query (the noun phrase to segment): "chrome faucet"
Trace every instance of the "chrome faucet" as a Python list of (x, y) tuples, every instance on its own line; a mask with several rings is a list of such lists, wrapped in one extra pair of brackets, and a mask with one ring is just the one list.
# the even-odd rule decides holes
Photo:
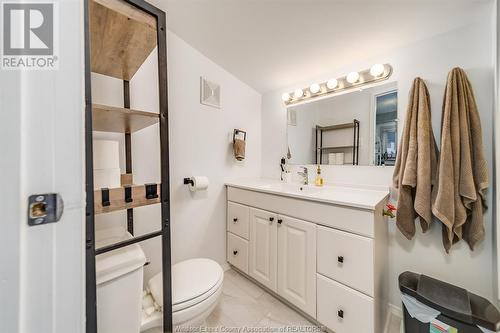
[(305, 185), (308, 185), (308, 171), (307, 167), (303, 166), (298, 167), (302, 169), (302, 172), (300, 171), (297, 172), (297, 174), (303, 177), (303, 181), (301, 182)]

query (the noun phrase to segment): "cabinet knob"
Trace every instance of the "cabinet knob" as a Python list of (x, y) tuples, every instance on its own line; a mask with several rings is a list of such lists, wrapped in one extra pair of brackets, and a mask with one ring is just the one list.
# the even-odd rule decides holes
[(234, 250), (233, 253), (233, 255), (237, 255), (238, 251), (236, 250)]
[(236, 223), (238, 220), (238, 218), (233, 218), (233, 222)]
[(269, 220), (271, 222), (275, 221), (274, 220), (274, 217), (270, 217)]
[(278, 219), (277, 222), (278, 224), (282, 224), (283, 220), (282, 219)]
[(338, 310), (337, 314), (339, 318), (344, 318), (344, 311), (342, 310)]
[(338, 256), (338, 262), (340, 263), (344, 263), (344, 257), (342, 256)]

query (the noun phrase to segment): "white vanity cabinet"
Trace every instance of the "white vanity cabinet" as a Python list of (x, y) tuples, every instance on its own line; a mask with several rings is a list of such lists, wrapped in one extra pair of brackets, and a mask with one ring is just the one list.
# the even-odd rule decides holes
[(379, 203), (367, 207), (352, 207), (295, 195), (270, 193), (256, 189), (241, 187), (232, 184), (227, 186), (227, 259), (229, 263), (263, 286), (335, 333), (382, 333), (387, 315), (387, 220), (381, 215), (386, 198), (385, 192), (380, 192), (374, 201)]

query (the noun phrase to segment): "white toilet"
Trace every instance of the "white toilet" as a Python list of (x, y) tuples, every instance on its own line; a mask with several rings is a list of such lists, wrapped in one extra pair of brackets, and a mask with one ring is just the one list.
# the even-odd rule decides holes
[[(200, 326), (210, 314), (217, 304), (222, 291), (223, 277), (223, 271), (220, 265), (216, 262), (212, 260), (204, 258), (196, 258), (180, 262), (172, 266), (172, 300), (173, 322), (174, 326)], [(162, 296), (162, 276), (160, 272), (149, 281), (147, 290), (144, 292), (143, 303), (143, 311), (141, 328), (141, 332), (150, 333), (161, 332), (163, 315), (161, 309), (163, 305)]]
[[(143, 266), (146, 261), (143, 251), (137, 243), (96, 257), (98, 332), (145, 333), (151, 333), (162, 332), (163, 315), (162, 310), (163, 305), (162, 274), (157, 274), (148, 282), (146, 290), (142, 292), (143, 276)], [(196, 258), (180, 262), (172, 266), (172, 300), (173, 322), (174, 326), (198, 326), (202, 324), (218, 303), (222, 288), (224, 274), (220, 265), (213, 260), (202, 258)], [(133, 237), (124, 229), (118, 228), (96, 231), (96, 245), (100, 247)]]

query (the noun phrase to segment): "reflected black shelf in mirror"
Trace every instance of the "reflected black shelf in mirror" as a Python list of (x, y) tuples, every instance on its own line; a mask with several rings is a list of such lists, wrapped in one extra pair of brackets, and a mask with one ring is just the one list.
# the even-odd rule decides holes
[[(316, 141), (315, 160), (315, 164), (322, 164), (323, 158), (323, 152), (326, 151), (343, 150), (352, 149), (352, 165), (359, 165), (359, 128), (360, 122), (354, 118), (353, 122), (349, 123), (338, 124), (327, 126), (316, 126)], [(324, 132), (346, 129), (350, 129), (353, 128), (353, 144), (351, 145), (327, 146), (323, 146), (323, 136)]]

